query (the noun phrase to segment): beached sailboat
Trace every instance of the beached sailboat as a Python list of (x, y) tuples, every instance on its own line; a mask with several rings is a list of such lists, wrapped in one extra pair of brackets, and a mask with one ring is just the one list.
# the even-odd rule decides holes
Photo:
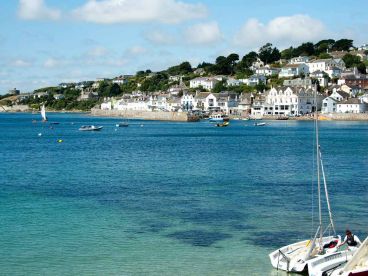
[[(318, 120), (318, 113), (316, 107), (315, 116), (316, 153), (317, 172), (318, 196), (319, 224), (313, 238), (305, 240), (281, 247), (269, 254), (271, 263), (274, 268), (290, 272), (305, 272), (308, 268), (308, 261), (312, 259), (317, 258), (325, 254), (330, 254), (337, 251), (337, 246), (341, 241), (341, 237), (336, 235), (331, 209), (328, 192), (326, 179), (322, 160), (322, 156), (319, 143)], [(321, 173), (322, 175), (329, 218), (329, 223), (324, 230), (322, 223), (321, 188)], [(334, 235), (324, 236), (328, 231), (332, 231)], [(317, 108), (316, 93), (316, 89), (315, 92), (315, 102)]]
[(45, 106), (44, 103), (41, 107), (41, 113), (42, 121), (45, 122), (47, 121), (46, 110), (45, 111)]

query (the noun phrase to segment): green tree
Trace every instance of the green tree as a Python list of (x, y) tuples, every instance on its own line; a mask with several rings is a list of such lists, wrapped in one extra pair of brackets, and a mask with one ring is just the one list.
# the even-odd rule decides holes
[(306, 42), (308, 43), (303, 43), (293, 51), (294, 55), (300, 56), (303, 55), (310, 56), (315, 54), (315, 51), (314, 44), (310, 42)]
[(366, 66), (363, 62), (360, 62), (360, 63), (356, 65), (356, 66), (358, 70), (361, 74), (365, 74), (367, 73)]
[(283, 59), (287, 59), (287, 60), (292, 58), (293, 56), (294, 58), (294, 48), (292, 47), (290, 47), (281, 51), (281, 58)]
[(272, 63), (280, 59), (281, 55), (279, 51), (276, 47), (272, 48), (272, 44), (271, 43), (267, 43), (259, 49), (259, 53), (258, 55), (259, 57), (265, 64)]
[(345, 65), (348, 69), (349, 68), (356, 66), (360, 63), (361, 63), (361, 61), (360, 57), (353, 55), (352, 55), (348, 53), (349, 54), (347, 54), (342, 58), (345, 63)]
[(353, 47), (353, 40), (345, 39), (342, 39), (338, 40), (333, 44), (332, 49), (336, 51), (349, 51), (350, 48)]
[(225, 91), (226, 89), (225, 83), (227, 82), (224, 81), (220, 81), (216, 83), (212, 91), (215, 93), (220, 93), (221, 91)]

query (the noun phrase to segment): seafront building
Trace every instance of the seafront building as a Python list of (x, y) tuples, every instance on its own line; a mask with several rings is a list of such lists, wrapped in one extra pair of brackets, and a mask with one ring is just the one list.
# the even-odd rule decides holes
[(277, 88), (273, 88), (265, 93), (264, 97), (261, 99), (254, 102), (258, 103), (253, 105), (251, 113), (254, 116), (274, 115), (283, 116), (296, 116), (310, 114), (316, 110), (320, 110), (322, 103), (323, 96), (319, 93), (317, 95), (317, 100), (315, 100), (315, 94), (312, 89), (285, 87), (279, 87)]

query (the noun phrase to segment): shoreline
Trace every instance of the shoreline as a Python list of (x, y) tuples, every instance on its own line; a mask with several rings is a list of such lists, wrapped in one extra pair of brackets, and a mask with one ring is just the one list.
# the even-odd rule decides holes
[[(76, 113), (89, 115), (92, 117), (110, 117), (130, 119), (154, 120), (161, 121), (174, 121), (191, 122), (200, 121), (196, 118), (190, 118), (186, 112), (148, 112), (128, 111), (107, 110), (91, 109), (90, 111), (74, 110), (45, 110), (49, 113), (66, 113), (71, 114)], [(368, 113), (332, 113), (328, 114), (319, 114), (319, 121), (368, 121)], [(309, 116), (288, 117), (288, 119), (278, 119), (279, 116), (263, 116), (262, 118), (252, 119), (250, 120), (259, 120), (282, 121), (309, 121), (314, 120), (314, 115)], [(39, 113), (39, 111), (30, 109), (24, 106), (15, 106), (15, 108), (10, 107), (9, 109), (5, 109), (2, 105), (0, 108), (0, 113)], [(239, 118), (236, 120), (244, 120), (246, 117), (231, 116), (230, 119)]]

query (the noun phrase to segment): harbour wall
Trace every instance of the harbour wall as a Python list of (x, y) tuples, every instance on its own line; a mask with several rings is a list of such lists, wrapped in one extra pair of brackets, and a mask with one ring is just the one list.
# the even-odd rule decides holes
[(186, 112), (176, 112), (154, 111), (149, 111), (127, 110), (111, 110), (91, 109), (91, 116), (114, 117), (128, 118), (137, 119), (152, 120), (169, 121), (188, 122), (199, 121), (199, 117), (190, 115)]

